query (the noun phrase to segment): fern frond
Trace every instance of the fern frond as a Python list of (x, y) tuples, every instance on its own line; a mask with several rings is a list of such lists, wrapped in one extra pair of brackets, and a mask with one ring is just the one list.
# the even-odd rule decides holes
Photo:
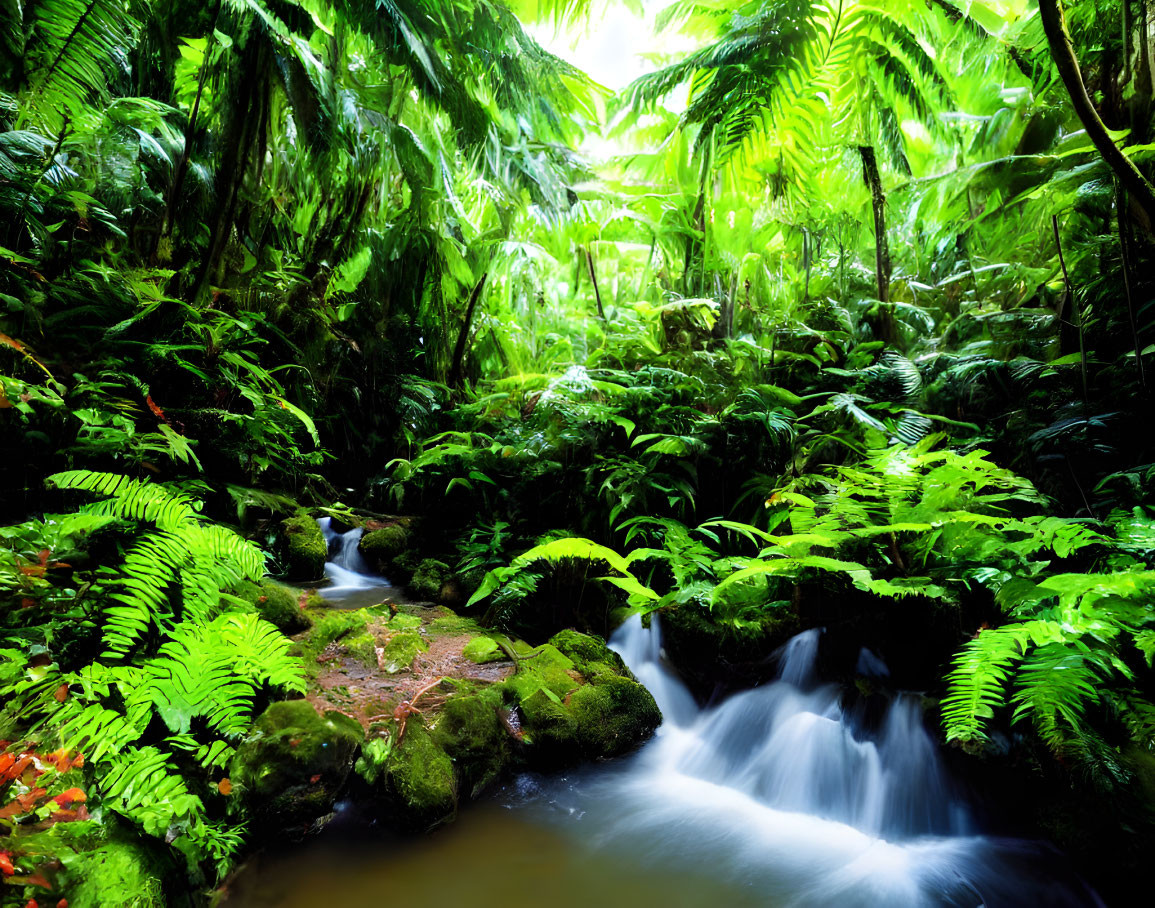
[(28, 42), (26, 64), (26, 107), (46, 130), (55, 135), (61, 130), (66, 119), (77, 119), (102, 106), (109, 96), (109, 84), (117, 75), (128, 70), (127, 52), (134, 46), (139, 24), (129, 13), (129, 5), (121, 0), (43, 0), (31, 7), (34, 40)]

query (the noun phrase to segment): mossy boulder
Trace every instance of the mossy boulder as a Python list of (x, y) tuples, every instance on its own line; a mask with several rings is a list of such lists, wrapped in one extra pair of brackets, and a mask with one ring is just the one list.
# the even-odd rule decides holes
[(442, 709), (433, 733), (434, 740), (451, 758), (462, 793), (474, 798), (498, 777), (510, 760), (511, 739), (499, 720), (497, 712), (502, 700), (498, 691), (486, 691), (480, 695), (468, 693), (451, 697)]
[(391, 825), (403, 829), (429, 829), (453, 818), (457, 808), (457, 784), (451, 759), (418, 717), (414, 716), (408, 721), (400, 742), (390, 747), (386, 740), (378, 738), (370, 742), (356, 766), (358, 774), (376, 790), (389, 806)]
[(286, 571), (285, 577), (291, 581), (309, 582), (322, 579), (324, 575), (324, 566), (327, 556), (327, 546), (320, 527), (311, 515), (305, 511), (300, 511), (295, 515), (282, 521), (282, 548)]
[(276, 582), (265, 577), (258, 583), (245, 583), (237, 593), (243, 598), (253, 603), (261, 617), (273, 624), (285, 634), (290, 635), (306, 630), (314, 623), (299, 605), (300, 591)]
[(442, 590), (453, 575), (448, 565), (435, 559), (424, 559), (418, 565), (408, 583), (408, 591), (416, 600), (438, 602), (441, 598)]
[(679, 673), (699, 691), (708, 692), (719, 682), (749, 686), (763, 681), (772, 675), (774, 667), (766, 658), (805, 627), (786, 602), (770, 607), (756, 618), (735, 622), (716, 621), (704, 606), (694, 601), (662, 613), (663, 642), (670, 659), (678, 667)]
[(394, 560), (410, 548), (412, 543), (412, 531), (401, 525), (393, 525), (366, 533), (360, 538), (359, 551), (372, 567), (384, 574), (388, 574)]
[(321, 715), (305, 700), (274, 702), (257, 720), (250, 735), (240, 744), (230, 766), (230, 776), (235, 791), (241, 795), (253, 819), (254, 830), (260, 836), (273, 837), (301, 835), (327, 816), (353, 765), (363, 740), (363, 731), (357, 722), (338, 712), (328, 711)]
[(571, 763), (578, 759), (602, 759), (622, 754), (646, 739), (661, 722), (661, 713), (649, 692), (630, 675), (619, 658), (600, 638), (565, 630), (521, 661), (519, 673), (504, 683), (515, 696), (524, 721), (524, 728), (534, 761), (544, 765)]

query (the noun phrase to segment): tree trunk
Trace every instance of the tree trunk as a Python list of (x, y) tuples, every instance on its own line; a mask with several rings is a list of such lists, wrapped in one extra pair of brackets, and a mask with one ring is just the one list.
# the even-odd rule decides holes
[(595, 265), (591, 249), (587, 244), (584, 251), (589, 275), (592, 283), (598, 314), (601, 319), (605, 322), (606, 317), (597, 280)]
[(484, 272), (472, 291), (467, 306), (465, 316), (455, 345), (450, 374), (450, 386), (455, 387), (461, 387), (464, 383), (464, 357), (476, 306), (480, 298), (488, 274)]
[(886, 231), (885, 210), (885, 200), (874, 147), (869, 145), (859, 145), (858, 150), (862, 161), (864, 181), (871, 191), (876, 247), (875, 251), (877, 296), (880, 301), (885, 303), (889, 302), (889, 288), (891, 273), (891, 263)]
[(1067, 30), (1061, 0), (1039, 0), (1040, 16), (1053, 58), (1070, 97), (1075, 111), (1093, 143), (1105, 161), (1144, 216), (1146, 229), (1150, 231), (1155, 223), (1155, 188), (1114, 143), (1087, 92), (1070, 36)]

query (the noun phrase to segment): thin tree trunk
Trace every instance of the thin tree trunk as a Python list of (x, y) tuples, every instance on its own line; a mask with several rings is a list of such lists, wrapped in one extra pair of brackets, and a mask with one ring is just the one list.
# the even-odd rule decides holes
[[(1082, 390), (1083, 402), (1085, 413), (1089, 407), (1089, 393), (1088, 366), (1085, 345), (1085, 341), (1081, 314), (1078, 308), (1062, 249), (1057, 215), (1052, 215), (1052, 226), (1060, 265), (1063, 274), (1066, 298), (1071, 311), (1078, 334), (1078, 338), (1081, 368)], [(1059, 315), (1061, 322), (1063, 310), (1060, 306)]]
[(464, 362), (465, 352), (476, 307), (487, 278), (487, 272), (483, 274), (473, 289), (469, 298), (463, 323), (460, 330), (454, 350), (450, 374), (450, 385), (454, 387), (461, 387), (464, 383)]
[(862, 161), (864, 181), (871, 191), (874, 226), (876, 241), (875, 251), (877, 295), (879, 300), (885, 303), (889, 302), (889, 288), (891, 273), (891, 262), (886, 231), (885, 212), (885, 199), (874, 148), (869, 145), (859, 145), (858, 150)]
[(606, 317), (604, 309), (597, 279), (595, 265), (591, 249), (587, 244), (584, 251), (588, 271), (592, 284), (599, 317), (604, 321)]
[(1155, 226), (1155, 188), (1114, 143), (1087, 92), (1070, 36), (1067, 30), (1061, 0), (1039, 0), (1040, 16), (1053, 58), (1079, 118), (1096, 148), (1145, 217), (1147, 230)]
[(1136, 312), (1132, 291), (1131, 269), (1131, 249), (1129, 225), (1125, 216), (1126, 204), (1126, 193), (1117, 182), (1116, 187), (1116, 212), (1124, 282), (1125, 299), (1136, 360), (1136, 366), (1140, 387), (1145, 390), (1147, 386)]

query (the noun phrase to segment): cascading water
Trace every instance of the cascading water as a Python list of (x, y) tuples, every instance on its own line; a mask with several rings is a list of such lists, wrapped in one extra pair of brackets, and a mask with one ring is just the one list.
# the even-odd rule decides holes
[[(822, 683), (819, 667), (820, 631), (795, 636), (779, 653), (779, 679), (703, 710), (663, 660), (656, 615), (651, 630), (631, 618), (610, 642), (654, 695), (666, 718), (653, 739), (630, 757), (556, 777), (519, 775), (491, 803), (466, 809), (451, 828), (417, 842), (357, 846), (347, 837), (285, 858), (240, 886), (253, 896), (229, 899), (228, 908), (308, 908), (324, 902), (368, 908), (389, 904), (468, 905), (472, 908), (590, 908), (718, 908), (850, 908), (1094, 906), (1102, 903), (1069, 871), (1056, 851), (1038, 843), (983, 836), (941, 764), (935, 743), (923, 727), (917, 697), (897, 696), (878, 714), (845, 707), (838, 687)], [(885, 678), (887, 666), (865, 649), (858, 657), (857, 674)]]
[(330, 602), (357, 607), (379, 599), (390, 586), (388, 580), (372, 573), (359, 550), (359, 544), (362, 531), (359, 527), (340, 533), (334, 531), (330, 517), (324, 517), (317, 520), (327, 546), (327, 558), (324, 568), (328, 584), (320, 590), (322, 597)]
[[(733, 696), (716, 707), (699, 710), (684, 685), (661, 663), (659, 628), (646, 629), (636, 616), (616, 632), (610, 643), (655, 697), (666, 718), (654, 740), (643, 748), (628, 769), (594, 784), (582, 803), (583, 823), (600, 827), (596, 837), (600, 847), (635, 850), (656, 863), (703, 863), (752, 888), (771, 905), (1092, 905), (1100, 903), (1079, 881), (1065, 876), (1051, 850), (1039, 844), (981, 836), (943, 769), (935, 745), (922, 724), (917, 697), (895, 697), (874, 729), (845, 713), (839, 688), (821, 683), (815, 670), (821, 631), (811, 630), (794, 638), (780, 652), (778, 681)], [(877, 657), (864, 650), (858, 665), (878, 677), (887, 670)]]

